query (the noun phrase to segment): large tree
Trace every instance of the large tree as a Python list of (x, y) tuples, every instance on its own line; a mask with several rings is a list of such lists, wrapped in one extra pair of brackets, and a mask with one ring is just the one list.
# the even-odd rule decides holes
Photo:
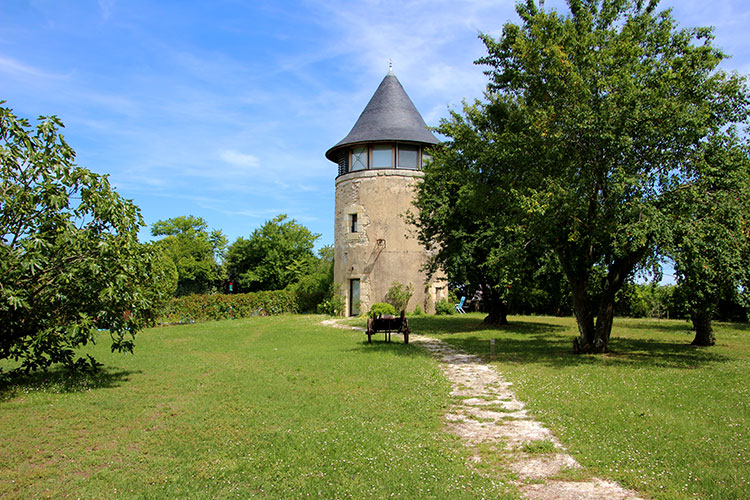
[(487, 187), (487, 215), (513, 213), (515, 230), (523, 233), (521, 240), (556, 254), (571, 289), (573, 306), (580, 332), (579, 347), (584, 352), (607, 352), (615, 308), (615, 296), (636, 267), (656, 262), (670, 240), (675, 216), (663, 197), (689, 181), (691, 174), (685, 163), (709, 134), (748, 117), (748, 94), (744, 78), (726, 74), (717, 68), (726, 55), (712, 45), (713, 37), (709, 28), (679, 29), (668, 11), (656, 13), (657, 1), (595, 0), (568, 0), (569, 16), (539, 8), (532, 0), (517, 3), (520, 24), (507, 23), (499, 39), (482, 35), (489, 54), (477, 62), (488, 66), (489, 83), (485, 101), (465, 108), (465, 118), (454, 114), (442, 128), (465, 119), (473, 130), (484, 136), (487, 162), (477, 163), (475, 180)]
[(224, 275), (220, 260), (224, 257), (227, 242), (226, 238), (220, 230), (209, 230), (206, 221), (200, 217), (188, 216), (181, 216), (162, 221), (158, 221), (152, 225), (151, 232), (152, 236), (163, 237), (156, 243), (172, 261), (176, 267), (178, 275), (177, 295), (209, 293), (220, 288)]
[(670, 199), (681, 216), (675, 218), (673, 234), (674, 238), (669, 253), (674, 262), (679, 294), (686, 304), (696, 333), (692, 345), (709, 346), (716, 342), (711, 324), (723, 296), (736, 296), (739, 289), (748, 286), (750, 259), (750, 150), (746, 140), (743, 144), (733, 133), (722, 133), (709, 139), (698, 148), (688, 164), (692, 175), (679, 189), (670, 194)]
[(418, 185), (414, 205), (418, 211), (408, 214), (408, 220), (416, 226), (418, 239), (431, 253), (427, 271), (431, 275), (439, 269), (446, 273), (450, 282), (462, 288), (463, 293), (469, 295), (480, 292), (484, 309), (488, 314), (484, 322), (492, 324), (507, 324), (507, 298), (512, 285), (521, 281), (519, 272), (531, 254), (515, 225), (517, 213), (510, 201), (514, 195), (509, 184), (492, 182), (486, 175), (486, 165), (498, 165), (503, 163), (497, 156), (503, 152), (492, 147), (492, 132), (487, 126), (489, 121), (478, 106), (464, 106), (465, 117), (453, 111), (450, 120), (444, 120), (436, 131), (450, 139), (433, 149), (431, 160), (425, 168), (423, 181)]
[(142, 222), (139, 210), (133, 203), (120, 197), (111, 187), (107, 178), (74, 164), (75, 153), (58, 131), (62, 124), (56, 117), (41, 117), (36, 127), (14, 115), (10, 109), (0, 108), (0, 358), (18, 361), (18, 368), (27, 372), (61, 362), (72, 367), (96, 367), (94, 359), (75, 358), (77, 348), (95, 340), (99, 329), (110, 330), (113, 351), (132, 351), (134, 336), (138, 330), (150, 323), (173, 290), (170, 267), (152, 245), (139, 244), (137, 234)]
[(298, 281), (312, 270), (316, 260), (313, 250), (314, 244), (320, 235), (311, 233), (307, 228), (282, 214), (266, 222), (252, 233), (248, 239), (240, 237), (229, 247), (226, 259), (228, 272), (232, 279), (238, 279), (242, 289), (247, 291), (280, 290)]

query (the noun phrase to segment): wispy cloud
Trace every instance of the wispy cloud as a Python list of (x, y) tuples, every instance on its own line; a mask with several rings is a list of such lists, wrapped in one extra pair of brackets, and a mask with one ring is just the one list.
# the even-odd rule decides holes
[(254, 169), (260, 166), (260, 160), (257, 156), (232, 150), (224, 150), (219, 153), (220, 158), (224, 161), (232, 165), (242, 167), (250, 168)]
[(9, 76), (25, 80), (29, 78), (49, 80), (62, 80), (70, 77), (73, 73), (61, 74), (47, 71), (21, 62), (13, 58), (7, 57), (0, 55), (0, 73), (5, 73)]
[(116, 0), (98, 0), (98, 4), (101, 12), (102, 17), (105, 21), (110, 19), (116, 4)]

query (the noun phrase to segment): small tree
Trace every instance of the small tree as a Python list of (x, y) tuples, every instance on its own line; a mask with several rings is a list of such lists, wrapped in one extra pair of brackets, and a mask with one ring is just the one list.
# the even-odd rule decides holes
[(404, 285), (396, 281), (393, 281), (385, 297), (385, 301), (393, 306), (398, 313), (405, 311), (409, 301), (413, 294), (414, 290), (413, 284)]
[[(321, 304), (326, 302), (322, 312), (331, 314), (335, 314), (335, 303), (330, 300), (334, 298), (333, 267), (333, 245), (327, 245), (319, 250), (317, 259), (311, 267), (309, 273), (300, 278), (296, 283), (289, 286), (296, 294), (298, 302), (298, 310), (304, 312), (316, 312)], [(333, 309), (334, 313), (330, 313)]]
[(316, 261), (313, 251), (314, 244), (320, 235), (311, 233), (308, 229), (282, 214), (267, 222), (253, 232), (248, 239), (240, 237), (229, 247), (226, 258), (228, 271), (231, 278), (238, 279), (242, 288), (248, 291), (281, 290), (296, 282), (309, 273)]
[(74, 164), (75, 153), (59, 132), (62, 122), (56, 117), (40, 117), (38, 125), (33, 129), (27, 120), (16, 117), (9, 108), (0, 107), (0, 358), (19, 361), (21, 371), (44, 369), (54, 363), (61, 363), (74, 368), (96, 368), (93, 358), (75, 359), (76, 349), (97, 339), (97, 329), (109, 329), (113, 351), (132, 351), (134, 337), (138, 330), (151, 323), (164, 302), (174, 290), (174, 270), (153, 246), (140, 244), (137, 237), (142, 221), (139, 209), (112, 190), (107, 178)]
[(220, 230), (208, 230), (208, 226), (205, 220), (199, 217), (189, 216), (181, 216), (154, 223), (151, 229), (152, 236), (163, 237), (156, 243), (172, 261), (177, 269), (178, 279), (176, 294), (181, 295), (209, 293), (217, 289), (223, 278), (223, 270), (220, 263), (226, 249), (226, 238)]
[(710, 346), (716, 344), (711, 322), (717, 313), (720, 298), (736, 295), (737, 290), (748, 285), (750, 258), (750, 144), (741, 141), (731, 132), (712, 137), (701, 145), (689, 163), (693, 176), (668, 198), (682, 216), (676, 219), (670, 254), (674, 261), (679, 293), (686, 304), (696, 334), (692, 344), (698, 346)]

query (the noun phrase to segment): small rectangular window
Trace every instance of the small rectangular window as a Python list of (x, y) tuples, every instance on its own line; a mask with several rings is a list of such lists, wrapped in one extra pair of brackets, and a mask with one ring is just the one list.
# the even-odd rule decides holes
[(418, 169), (418, 158), (419, 148), (416, 146), (410, 146), (400, 145), (398, 149), (398, 168), (407, 169)]
[(352, 147), (351, 171), (355, 171), (362, 170), (367, 168), (367, 147)]
[(391, 145), (376, 145), (372, 147), (372, 168), (393, 168), (393, 149)]
[(355, 233), (359, 232), (358, 231), (358, 216), (355, 212), (354, 214), (350, 214), (350, 232)]

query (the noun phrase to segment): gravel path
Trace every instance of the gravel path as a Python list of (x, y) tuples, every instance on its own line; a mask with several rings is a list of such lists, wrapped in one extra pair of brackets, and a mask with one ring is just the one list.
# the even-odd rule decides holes
[[(480, 447), (489, 448), (503, 457), (505, 466), (517, 475), (516, 484), (524, 496), (531, 500), (642, 500), (636, 492), (624, 489), (616, 483), (595, 478), (578, 481), (555, 479), (563, 472), (581, 467), (573, 457), (569, 455), (551, 431), (535, 420), (528, 413), (523, 402), (519, 401), (511, 389), (511, 384), (494, 368), (484, 363), (479, 357), (462, 352), (437, 339), (411, 334), (410, 342), (427, 350), (440, 361), (441, 369), (453, 386), (452, 395), (457, 401), (445, 416), (447, 430), (461, 438), (470, 451), (471, 460), (476, 464), (482, 461)], [(325, 320), (324, 325), (363, 331), (363, 328), (340, 325), (334, 320)], [(542, 453), (527, 453), (524, 449), (533, 451), (535, 442)]]

